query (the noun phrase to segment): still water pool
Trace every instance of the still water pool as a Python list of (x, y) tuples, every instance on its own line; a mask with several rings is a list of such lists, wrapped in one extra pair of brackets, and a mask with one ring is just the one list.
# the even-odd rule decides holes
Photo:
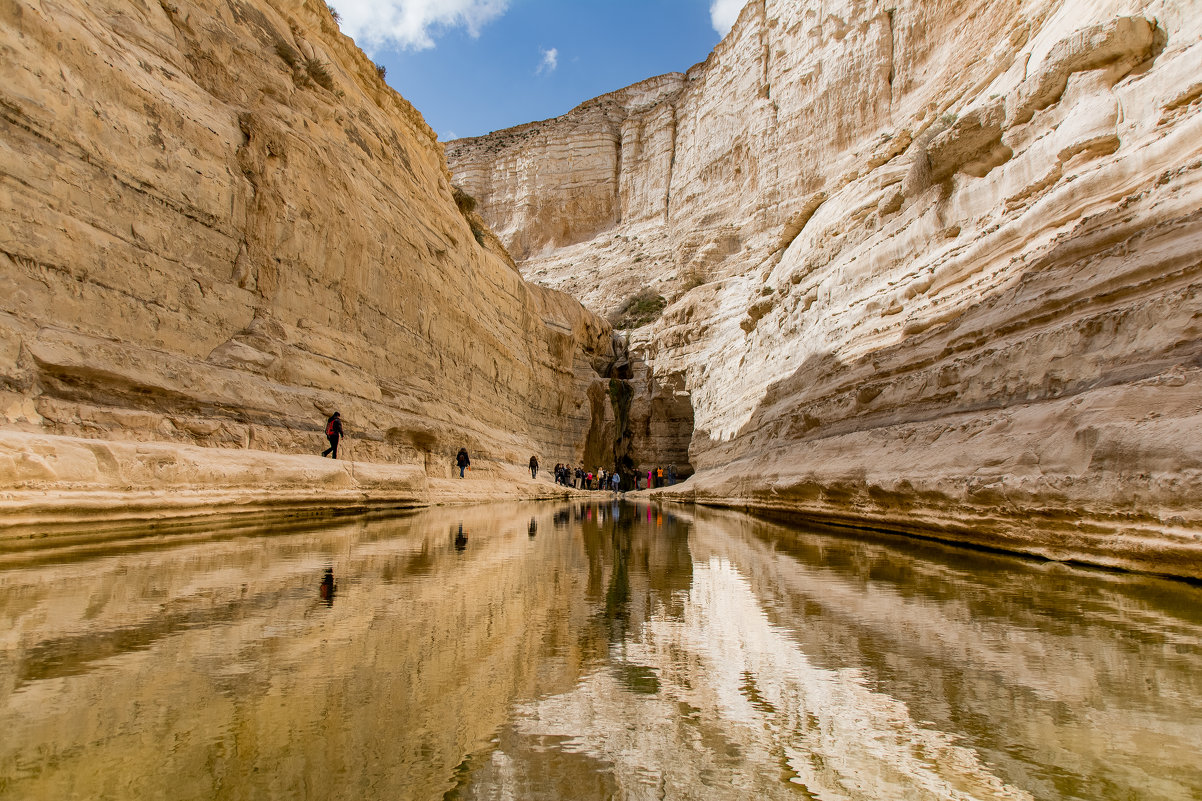
[(906, 541), (776, 525), (737, 514), (606, 503), (445, 508), (392, 519), (336, 519), (301, 527), (134, 538), (57, 540), (65, 546), (0, 549), (0, 799), (11, 799), (777, 799), (1202, 799), (1202, 588), (1164, 580), (1067, 567)]

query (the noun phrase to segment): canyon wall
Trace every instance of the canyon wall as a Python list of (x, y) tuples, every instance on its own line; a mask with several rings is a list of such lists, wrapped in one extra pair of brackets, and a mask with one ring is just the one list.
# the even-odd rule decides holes
[[(0, 490), (51, 487), (186, 488), (294, 481), (298, 487), (404, 484), (418, 498), (425, 476), (449, 475), (457, 448), (468, 447), (476, 471), (503, 473), (504, 465), (524, 465), (529, 456), (580, 458), (594, 418), (588, 389), (605, 378), (615, 352), (608, 324), (564, 294), (527, 283), (476, 214), (454, 194), (440, 146), (419, 113), (384, 83), (374, 64), (343, 35), (321, 0), (247, 0), (49, 2), (24, 0), (0, 4), (0, 47), (6, 64), (0, 106)], [(352, 459), (398, 466), (393, 472), (233, 453), (316, 454), (325, 447), (324, 418), (337, 409), (343, 415)]]
[(1067, 559), (1202, 577), (1202, 255), (1202, 20), (1190, 2), (1163, 0), (917, 2), (751, 0), (730, 33), (702, 64), (592, 100), (559, 118), (446, 145), (451, 171), (532, 279), (570, 292), (601, 313), (613, 313), (641, 289), (669, 300), (661, 319), (632, 333), (631, 354), (693, 406), (690, 459), (700, 474), (678, 491), (704, 502), (786, 510), (836, 522), (896, 530)]

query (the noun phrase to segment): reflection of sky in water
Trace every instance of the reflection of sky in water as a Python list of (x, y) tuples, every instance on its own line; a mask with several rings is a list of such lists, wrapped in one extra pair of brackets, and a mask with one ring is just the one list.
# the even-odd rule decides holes
[(109, 541), (82, 533), (70, 548), (11, 548), (0, 557), (0, 798), (460, 798), (1185, 799), (1202, 797), (1202, 590), (1184, 584), (1037, 563), (929, 545), (781, 528), (735, 514), (605, 504), (517, 505), (432, 510), (392, 520), (352, 519), (272, 531), (228, 531), (211, 538)]

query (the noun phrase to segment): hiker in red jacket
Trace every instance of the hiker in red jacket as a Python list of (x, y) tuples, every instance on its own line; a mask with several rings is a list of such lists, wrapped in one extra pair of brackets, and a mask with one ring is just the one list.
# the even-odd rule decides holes
[(339, 412), (335, 411), (332, 416), (328, 418), (326, 429), (326, 435), (330, 444), (329, 448), (322, 452), (321, 457), (331, 455), (332, 458), (337, 459), (337, 450), (339, 441), (343, 434), (343, 430)]

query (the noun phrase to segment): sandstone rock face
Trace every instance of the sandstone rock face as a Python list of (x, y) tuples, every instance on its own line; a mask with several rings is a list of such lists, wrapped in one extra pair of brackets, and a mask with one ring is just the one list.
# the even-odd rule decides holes
[[(6, 441), (0, 453), (0, 488), (65, 485), (152, 488), (161, 482), (132, 449), (99, 448), (91, 460), (54, 456), (83, 453), (77, 440), (119, 440), (316, 455), (324, 446), (324, 418), (337, 408), (348, 426), (344, 455), (448, 476), (456, 449), (468, 447), (477, 473), (526, 462), (531, 454), (580, 458), (594, 417), (587, 392), (614, 357), (609, 325), (564, 294), (525, 283), (493, 236), (480, 230), (470, 210), (457, 208), (443, 154), (421, 116), (380, 80), (373, 64), (339, 31), (324, 4), (310, 0), (21, 3), (0, 5), (0, 43), (6, 67), (0, 102), (0, 426), (40, 439)], [(311, 476), (319, 484), (341, 482), (342, 469), (324, 468)], [(235, 485), (243, 486), (256, 461), (240, 460)], [(409, 493), (414, 477), (402, 469), (393, 479)], [(73, 438), (56, 447), (44, 434)]]
[(1202, 302), (1202, 20), (1189, 2), (1065, 0), (801, 3), (751, 0), (732, 31), (702, 65), (588, 102), (561, 118), (446, 146), (450, 168), (533, 280), (568, 290), (602, 313), (611, 312), (645, 286), (673, 300), (659, 321), (634, 333), (631, 349), (657, 377), (678, 376), (695, 412), (689, 458), (700, 474), (683, 489), (711, 502), (789, 509), (845, 523), (898, 529), (1060, 557), (1202, 577)]

